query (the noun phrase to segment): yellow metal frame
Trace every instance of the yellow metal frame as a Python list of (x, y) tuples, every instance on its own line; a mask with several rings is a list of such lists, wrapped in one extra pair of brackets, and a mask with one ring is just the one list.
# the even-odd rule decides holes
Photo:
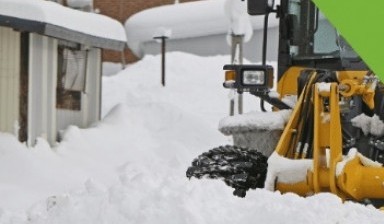
[[(373, 100), (374, 92), (369, 88), (369, 84), (362, 82), (368, 71), (344, 71), (336, 73), (340, 84), (331, 82), (329, 91), (320, 91), (317, 83), (312, 90), (312, 97), (314, 109), (314, 126), (313, 165), (312, 170), (308, 170), (306, 180), (296, 183), (282, 183), (277, 179), (275, 189), (284, 192), (294, 192), (300, 195), (305, 196), (320, 192), (331, 192), (339, 196), (343, 199), (348, 199), (361, 200), (367, 198), (377, 198), (384, 199), (384, 168), (364, 166), (359, 156), (357, 156), (346, 163), (341, 173), (337, 174), (337, 165), (343, 160), (342, 149), (342, 134), (339, 103), (340, 96), (349, 97), (357, 94), (362, 95), (365, 103), (372, 108), (374, 107)], [(293, 146), (297, 143), (296, 136), (302, 127), (299, 125), (300, 121), (300, 112), (305, 96), (301, 94), (289, 120), (276, 147), (276, 152), (280, 155), (294, 160), (302, 158), (295, 153)], [(281, 96), (294, 94), (297, 89), (296, 79), (303, 68), (295, 67), (291, 67), (279, 82), (278, 86), (278, 90)], [(326, 109), (324, 105), (325, 100), (329, 102)], [(316, 75), (316, 71), (312, 71), (312, 78)], [(329, 156), (327, 156), (327, 150), (329, 150)]]

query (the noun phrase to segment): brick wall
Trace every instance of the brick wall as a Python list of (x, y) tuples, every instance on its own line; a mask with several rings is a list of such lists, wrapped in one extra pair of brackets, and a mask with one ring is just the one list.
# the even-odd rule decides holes
[[(99, 10), (101, 14), (114, 18), (123, 23), (132, 15), (142, 10), (163, 5), (170, 4), (174, 4), (175, 0), (114, 0), (94, 0), (94, 8)], [(103, 52), (103, 61), (121, 62), (121, 52), (110, 51), (105, 49)], [(124, 53), (125, 58), (127, 63), (133, 62), (138, 60), (128, 49)], [(198, 1), (196, 0), (179, 0), (180, 3), (185, 2)]]

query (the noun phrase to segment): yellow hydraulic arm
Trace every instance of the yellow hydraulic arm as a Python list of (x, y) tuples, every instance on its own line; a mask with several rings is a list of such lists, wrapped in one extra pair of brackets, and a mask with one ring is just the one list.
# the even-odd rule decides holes
[(331, 192), (345, 199), (361, 200), (367, 198), (384, 198), (384, 168), (379, 164), (371, 161), (360, 154), (356, 151), (351, 150), (348, 156), (342, 156), (342, 130), (340, 118), (340, 98), (355, 95), (362, 95), (365, 102), (369, 107), (373, 106), (373, 92), (371, 87), (372, 83), (364, 82), (364, 78), (368, 72), (364, 71), (348, 71), (338, 72), (339, 83), (312, 83), (317, 71), (312, 71), (310, 80), (301, 95), (289, 121), (286, 126), (278, 144), (276, 148), (276, 152), (279, 156), (291, 159), (298, 162), (306, 156), (304, 151), (299, 152), (295, 151), (297, 142), (297, 133), (304, 131), (308, 132), (312, 130), (299, 130), (304, 127), (300, 124), (301, 118), (301, 112), (307, 98), (306, 94), (312, 94), (311, 98), (313, 105), (313, 146), (312, 167), (308, 169), (306, 178), (297, 183), (289, 183), (276, 180), (275, 189), (285, 192), (294, 192), (304, 196), (319, 192)]

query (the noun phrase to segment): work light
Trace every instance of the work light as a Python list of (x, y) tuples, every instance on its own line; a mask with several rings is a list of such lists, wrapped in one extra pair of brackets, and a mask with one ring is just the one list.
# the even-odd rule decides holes
[(264, 85), (265, 81), (265, 72), (263, 71), (248, 70), (244, 70), (242, 76), (242, 83), (245, 85)]
[(273, 86), (273, 67), (268, 65), (225, 65), (224, 68), (226, 71), (224, 86), (226, 88), (232, 88), (237, 89), (238, 92), (268, 92)]

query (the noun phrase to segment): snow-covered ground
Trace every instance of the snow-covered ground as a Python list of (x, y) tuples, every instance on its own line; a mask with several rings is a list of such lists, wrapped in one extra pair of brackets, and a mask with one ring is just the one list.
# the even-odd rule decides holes
[[(230, 139), (217, 132), (218, 121), (228, 113), (228, 91), (221, 87), (223, 78), (222, 65), (229, 62), (229, 56), (220, 56), (207, 58), (181, 53), (169, 53), (167, 57), (167, 85), (164, 89), (160, 84), (160, 56), (147, 56), (141, 61), (132, 65), (116, 75), (103, 78), (103, 121), (88, 129), (68, 128), (62, 142), (52, 150), (42, 138), (34, 148), (28, 148), (16, 141), (14, 135), (0, 134), (0, 224), (34, 223), (64, 224), (73, 223), (80, 224), (173, 223), (177, 224), (188, 223), (192, 224), (217, 223), (331, 223), (383, 223), (384, 215), (372, 207), (349, 202), (344, 203), (338, 198), (330, 194), (321, 194), (306, 198), (260, 189), (248, 192), (246, 198), (242, 199), (232, 196), (232, 190), (221, 181), (186, 179), (185, 172), (192, 159), (200, 153), (218, 145), (230, 143)], [(254, 98), (247, 98), (245, 111), (258, 109)]]

